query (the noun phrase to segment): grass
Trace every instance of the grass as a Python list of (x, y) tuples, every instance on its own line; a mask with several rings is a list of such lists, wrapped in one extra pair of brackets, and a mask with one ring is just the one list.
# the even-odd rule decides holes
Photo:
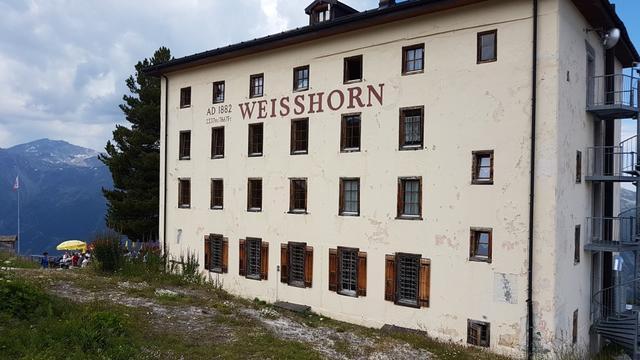
[(18, 257), (11, 253), (0, 251), (0, 267), (9, 268), (35, 269), (40, 267), (39, 263), (33, 262), (33, 261)]

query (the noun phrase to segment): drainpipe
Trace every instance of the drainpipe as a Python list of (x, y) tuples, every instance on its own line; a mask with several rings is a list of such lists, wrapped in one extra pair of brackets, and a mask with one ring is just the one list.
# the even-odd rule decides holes
[(537, 78), (537, 63), (538, 41), (538, 0), (533, 0), (533, 32), (532, 36), (533, 40), (532, 53), (532, 99), (531, 118), (531, 146), (530, 155), (531, 159), (530, 168), (530, 189), (529, 212), (528, 254), (528, 274), (527, 297), (527, 359), (531, 360), (533, 356), (533, 338), (534, 334), (533, 311), (533, 268), (534, 236), (534, 212), (535, 190), (535, 168), (536, 142)]
[(165, 80), (165, 125), (164, 148), (164, 178), (163, 211), (163, 255), (167, 255), (167, 192), (168, 192), (167, 185), (167, 161), (168, 124), (168, 120), (169, 80), (167, 76), (163, 75), (162, 76)]

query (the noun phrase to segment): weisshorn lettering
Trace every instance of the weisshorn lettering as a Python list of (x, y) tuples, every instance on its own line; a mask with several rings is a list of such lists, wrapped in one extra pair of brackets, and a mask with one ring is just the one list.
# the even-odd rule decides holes
[(266, 100), (247, 102), (239, 104), (241, 115), (244, 120), (284, 117), (291, 115), (299, 116), (305, 114), (321, 113), (328, 110), (333, 111), (337, 111), (344, 108), (349, 109), (353, 109), (369, 107), (376, 105), (383, 105), (383, 94), (384, 84), (378, 84), (377, 87), (370, 85), (363, 87), (359, 86), (355, 87), (351, 87), (344, 90), (337, 89), (327, 92), (321, 92), (288, 96)]

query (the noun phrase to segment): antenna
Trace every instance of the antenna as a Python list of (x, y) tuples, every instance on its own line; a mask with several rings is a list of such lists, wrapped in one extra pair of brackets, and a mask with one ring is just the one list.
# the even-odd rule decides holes
[(613, 28), (608, 31), (602, 35), (603, 40), (603, 44), (606, 49), (611, 49), (616, 46), (620, 39), (621, 35), (620, 29), (616, 28)]

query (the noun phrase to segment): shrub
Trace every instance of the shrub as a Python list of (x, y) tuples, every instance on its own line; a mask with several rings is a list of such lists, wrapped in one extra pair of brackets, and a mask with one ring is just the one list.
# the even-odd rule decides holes
[(50, 316), (53, 311), (52, 302), (50, 296), (40, 289), (31, 284), (25, 282), (21, 280), (11, 277), (6, 276), (0, 276), (0, 314), (6, 315), (13, 318), (24, 320), (34, 319), (32, 318)]
[(97, 263), (98, 269), (105, 272), (113, 273), (119, 270), (124, 262), (124, 250), (120, 244), (121, 236), (114, 232), (106, 232), (101, 234), (97, 235), (93, 243), (94, 247), (93, 252), (93, 256)]

